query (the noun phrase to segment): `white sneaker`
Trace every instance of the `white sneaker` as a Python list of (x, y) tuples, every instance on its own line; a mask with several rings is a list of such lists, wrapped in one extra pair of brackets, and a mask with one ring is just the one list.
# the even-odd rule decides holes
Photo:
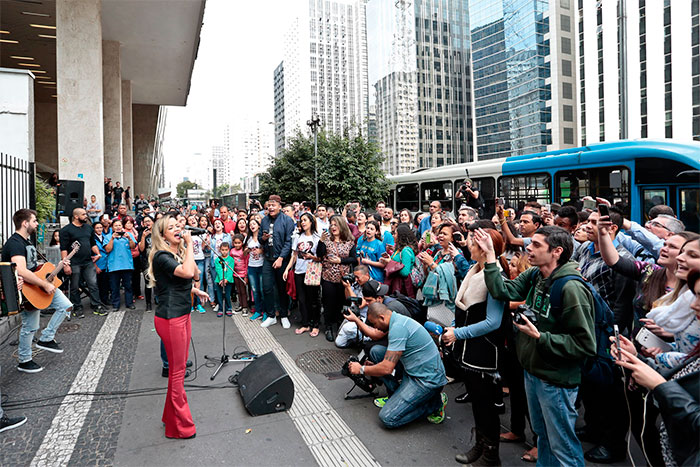
[(261, 327), (266, 328), (272, 325), (277, 324), (277, 318), (275, 317), (268, 317), (262, 322)]
[(220, 305), (216, 304), (213, 307), (213, 312), (218, 312), (219, 308), (219, 306)]
[(232, 312), (234, 315), (238, 315), (241, 314), (241, 310), (240, 308), (238, 309), (234, 308), (232, 311)]
[(285, 329), (289, 329), (291, 326), (289, 319), (286, 317), (282, 317), (281, 320), (282, 327)]

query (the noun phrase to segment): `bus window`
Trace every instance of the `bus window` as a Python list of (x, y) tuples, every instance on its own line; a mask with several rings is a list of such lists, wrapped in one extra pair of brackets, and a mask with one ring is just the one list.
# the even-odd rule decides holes
[(403, 209), (408, 209), (413, 212), (419, 211), (420, 204), (419, 201), (419, 185), (417, 183), (413, 184), (396, 185), (396, 212), (400, 211)]
[[(476, 178), (472, 179), (473, 186), (478, 190), (481, 197), (484, 202), (484, 211), (480, 218), (489, 219), (493, 216), (495, 209), (495, 201), (496, 197), (495, 180), (491, 177), (484, 177), (480, 178)], [(454, 193), (456, 195), (464, 180), (458, 180), (455, 182)], [(462, 200), (456, 200), (455, 209), (458, 210), (463, 203)]]
[(550, 186), (551, 183), (549, 174), (545, 173), (533, 174), (510, 176), (503, 176), (499, 178), (499, 192), (500, 196), (505, 198), (505, 206), (520, 211), (528, 201), (535, 200), (541, 204), (549, 204), (551, 199)]
[(572, 205), (578, 210), (582, 209), (582, 198), (586, 196), (605, 198), (615, 205), (622, 209), (626, 216), (629, 216), (630, 206), (630, 173), (626, 167), (601, 167), (588, 169), (557, 172), (556, 177), (557, 183), (555, 197), (555, 201), (563, 205)]
[(645, 223), (649, 218), (649, 212), (651, 208), (657, 205), (668, 205), (667, 198), (667, 190), (663, 188), (651, 188), (649, 189), (642, 189), (643, 201), (643, 217)]
[(421, 183), (422, 196), (422, 211), (428, 212), (429, 208), (430, 202), (435, 201), (440, 201), (442, 209), (445, 211), (451, 211), (453, 208), (453, 187), (452, 182), (448, 180), (448, 181), (431, 182)]
[(700, 232), (700, 189), (696, 187), (690, 188), (679, 188), (679, 210), (678, 217), (686, 225), (686, 230), (694, 232)]

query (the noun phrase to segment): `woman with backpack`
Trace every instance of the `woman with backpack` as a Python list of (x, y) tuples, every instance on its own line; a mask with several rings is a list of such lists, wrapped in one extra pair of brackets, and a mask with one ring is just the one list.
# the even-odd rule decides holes
[(383, 257), (379, 260), (384, 264), (386, 275), (386, 282), (389, 287), (391, 293), (398, 292), (404, 295), (412, 298), (416, 298), (416, 289), (413, 284), (410, 276), (412, 270), (416, 264), (416, 256), (418, 252), (418, 247), (416, 238), (409, 224), (405, 223), (400, 223), (396, 229), (396, 247), (390, 257)]
[[(500, 465), (499, 450), (500, 422), (497, 404), (502, 402), (501, 386), (499, 382), (498, 348), (502, 345), (503, 339), (499, 332), (507, 303), (495, 299), (489, 294), (484, 278), (485, 253), (474, 240), (472, 232), (468, 239), (471, 258), (477, 262), (468, 272), (461, 285), (455, 300), (456, 309), (454, 327), (448, 327), (442, 337), (442, 341), (446, 346), (450, 346), (451, 362), (464, 377), (471, 396), (476, 433), (476, 443), (469, 452), (455, 456), (457, 461), (464, 464), (472, 464), (479, 461), (481, 465)], [(502, 256), (505, 248), (505, 243), (500, 233), (493, 229), (484, 230), (491, 238), (498, 260), (496, 264), (504, 275), (508, 268), (507, 260)]]

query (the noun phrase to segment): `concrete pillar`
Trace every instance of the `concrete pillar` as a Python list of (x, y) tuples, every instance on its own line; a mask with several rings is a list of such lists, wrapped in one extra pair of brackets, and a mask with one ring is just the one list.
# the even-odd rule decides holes
[(35, 127), (40, 130), (35, 132), (35, 159), (37, 172), (58, 173), (58, 152), (57, 129), (57, 104), (54, 102), (35, 102)]
[(124, 187), (122, 157), (122, 97), (120, 43), (116, 41), (102, 41), (102, 54), (103, 108), (104, 142), (104, 166), (105, 176), (112, 178), (113, 182), (120, 181)]
[(132, 116), (132, 89), (130, 80), (122, 80), (122, 93), (121, 97), (122, 101), (122, 157), (123, 179), (123, 185), (125, 188), (131, 186), (132, 188), (131, 195), (133, 199), (137, 199), (133, 191), (134, 187), (133, 172), (133, 139)]
[(159, 105), (138, 105), (134, 104), (132, 108), (133, 136), (133, 163), (135, 168), (134, 175), (133, 195), (135, 199), (139, 193), (143, 193), (149, 196), (158, 194), (151, 191), (151, 176), (154, 164), (154, 153), (158, 126), (159, 114)]
[(95, 194), (102, 200), (104, 191), (103, 178), (104, 174), (103, 121), (101, 0), (56, 0), (56, 56), (58, 103), (57, 124), (59, 164), (59, 179), (85, 180), (85, 196), (89, 199), (90, 195)]
[(20, 69), (0, 68), (0, 143), (0, 152), (28, 162), (34, 162), (35, 156), (34, 130), (35, 126), (34, 105), (34, 77), (29, 71)]

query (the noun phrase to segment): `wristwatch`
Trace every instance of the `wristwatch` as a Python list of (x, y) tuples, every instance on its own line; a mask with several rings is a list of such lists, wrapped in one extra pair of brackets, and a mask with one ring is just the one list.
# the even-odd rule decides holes
[(360, 373), (362, 375), (366, 374), (365, 373), (365, 366), (363, 366), (365, 365), (361, 366)]

